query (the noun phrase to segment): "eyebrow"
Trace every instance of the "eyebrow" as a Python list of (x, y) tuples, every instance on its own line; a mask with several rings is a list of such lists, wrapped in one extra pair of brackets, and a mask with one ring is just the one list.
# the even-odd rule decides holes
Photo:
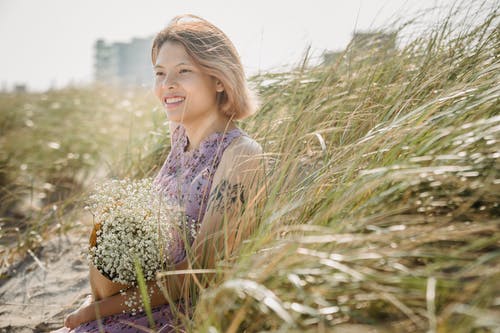
[[(192, 67), (192, 64), (185, 62), (181, 62), (176, 65), (174, 66), (176, 67), (182, 65), (191, 65)], [(164, 68), (162, 65), (158, 65), (158, 64), (154, 66), (154, 69), (159, 68)]]

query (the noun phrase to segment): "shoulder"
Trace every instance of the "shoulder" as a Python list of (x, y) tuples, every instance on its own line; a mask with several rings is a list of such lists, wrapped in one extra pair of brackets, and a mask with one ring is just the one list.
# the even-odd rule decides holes
[(226, 157), (226, 159), (229, 157), (235, 157), (239, 155), (255, 155), (262, 154), (263, 151), (261, 145), (252, 138), (245, 135), (242, 135), (232, 141), (230, 145), (225, 150), (222, 158)]
[(245, 135), (242, 135), (234, 140), (226, 149), (223, 154), (220, 162), (223, 167), (230, 168), (238, 168), (242, 166), (240, 164), (245, 162), (248, 163), (257, 159), (263, 154), (263, 150), (260, 144), (253, 139)]
[(236, 177), (239, 178), (244, 175), (249, 173), (253, 173), (257, 170), (261, 169), (261, 165), (263, 153), (263, 150), (260, 144), (253, 139), (245, 135), (242, 135), (232, 141), (230, 145), (225, 149), (216, 172), (215, 178), (219, 179), (224, 178), (232, 178)]

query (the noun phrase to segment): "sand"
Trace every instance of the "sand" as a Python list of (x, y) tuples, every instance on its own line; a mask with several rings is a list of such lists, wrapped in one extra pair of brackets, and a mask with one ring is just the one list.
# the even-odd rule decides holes
[(88, 277), (88, 267), (85, 255), (88, 239), (87, 233), (80, 229), (72, 231), (65, 235), (56, 235), (46, 241), (41, 248), (34, 253), (28, 254), (22, 261), (12, 265), (8, 273), (8, 278), (0, 280), (0, 332), (48, 332), (62, 326), (65, 315), (78, 307), (90, 292)]

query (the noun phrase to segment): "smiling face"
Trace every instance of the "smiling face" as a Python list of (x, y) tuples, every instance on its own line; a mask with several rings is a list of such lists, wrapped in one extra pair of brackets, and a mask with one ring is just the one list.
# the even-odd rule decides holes
[(214, 78), (204, 73), (200, 69), (187, 53), (183, 45), (176, 42), (167, 41), (161, 47), (158, 53), (154, 67), (155, 75), (154, 93), (163, 105), (166, 111), (168, 120), (185, 124), (195, 122), (202, 117), (208, 117), (214, 112), (218, 112), (217, 105), (217, 92), (223, 90), (222, 84)]

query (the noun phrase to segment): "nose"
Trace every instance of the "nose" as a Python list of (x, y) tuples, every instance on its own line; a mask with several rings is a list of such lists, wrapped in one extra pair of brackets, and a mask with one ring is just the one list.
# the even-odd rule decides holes
[(162, 82), (161, 81), (162, 87), (169, 89), (174, 88), (174, 87), (177, 83), (177, 81), (175, 77), (176, 76), (169, 73), (166, 73), (166, 74)]

